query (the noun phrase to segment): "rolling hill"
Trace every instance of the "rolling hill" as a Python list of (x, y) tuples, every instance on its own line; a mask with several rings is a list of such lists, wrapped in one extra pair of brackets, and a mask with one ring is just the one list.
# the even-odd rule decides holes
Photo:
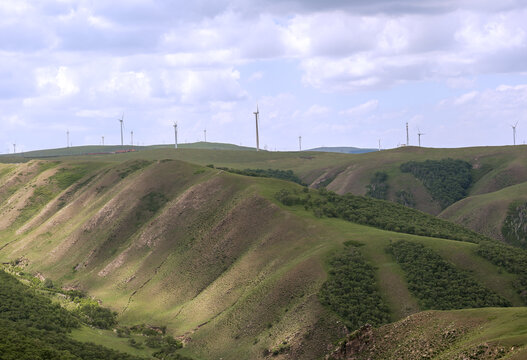
[[(333, 344), (347, 335), (342, 324), (355, 319), (356, 310), (341, 306), (343, 297), (328, 283), (345, 281), (359, 295), (365, 281), (348, 277), (350, 269), (338, 267), (338, 256), (351, 248), (358, 252), (366, 265), (362, 268), (382, 302), (387, 321), (397, 321), (414, 314), (415, 321), (423, 322), (420, 311), (434, 308), (412, 284), (408, 270), (386, 249), (398, 241), (421, 245), (436, 255), (437, 267), (445, 267), (454, 281), (475, 287), (491, 301), (487, 303), (472, 302), (466, 307), (524, 305), (521, 273), (515, 272), (477, 251), (489, 240), (476, 234), (473, 242), (460, 241), (455, 229), (449, 239), (416, 234), (409, 214), (405, 219), (410, 228), (382, 230), (383, 222), (413, 211), (428, 221), (436, 221), (435, 217), (398, 205), (382, 219), (369, 218), (367, 209), (378, 202), (366, 201), (360, 213), (352, 204), (349, 217), (332, 216), (332, 204), (345, 204), (350, 199), (313, 190), (283, 180), (239, 175), (205, 165), (242, 169), (291, 169), (313, 188), (327, 181), (327, 188), (344, 194), (364, 183), (363, 195), (375, 170), (388, 173), (389, 195), (407, 180), (431, 199), (431, 195), (418, 179), (400, 171), (400, 164), (410, 161), (438, 160), (450, 157), (470, 161), (482, 170), (469, 190), (469, 196), (442, 211), (442, 218), (459, 206), (455, 216), (462, 214), (473, 199), (492, 204), (494, 199), (511, 199), (521, 191), (523, 158), (520, 148), (502, 148), (439, 150), (411, 148), (357, 155), (305, 152), (284, 153), (225, 150), (156, 148), (117, 154), (76, 155), (0, 165), (0, 261), (20, 263), (24, 272), (51, 279), (62, 288), (83, 290), (119, 314), (120, 323), (127, 326), (144, 323), (163, 327), (186, 344), (179, 352), (197, 359), (321, 358), (334, 348)], [(473, 334), (470, 346), (478, 346), (511, 334), (515, 321), (500, 326), (493, 320), (502, 316), (521, 319), (524, 309), (493, 308), (487, 312), (471, 313), (466, 310), (444, 312), (459, 319), (476, 314), (478, 326), (487, 326), (488, 332), (476, 334), (476, 328), (453, 325), (465, 334)], [(97, 334), (86, 328), (74, 334), (79, 339), (86, 339), (122, 350), (123, 345), (107, 333)], [(444, 358), (454, 358), (471, 349), (465, 339), (457, 338), (437, 348)], [(524, 354), (527, 336), (518, 328), (505, 355), (511, 358)], [(282, 190), (312, 199), (310, 203), (285, 203), (276, 198)], [(433, 314), (424, 327), (431, 341), (439, 336), (432, 325), (445, 317)], [(365, 295), (354, 301), (378, 310), (379, 302)], [(416, 208), (439, 206), (429, 199), (429, 205), (416, 193)], [(452, 226), (438, 221), (438, 236)], [(436, 285), (453, 292), (455, 288), (430, 282), (431, 292)], [(446, 309), (456, 309), (455, 302), (446, 301)], [(398, 326), (395, 322), (380, 330)], [(320, 289), (327, 289), (323, 298)]]
[[(522, 234), (509, 236), (512, 240), (504, 239), (503, 230), (506, 216), (502, 210), (508, 209), (514, 199), (524, 199), (523, 192), (514, 190), (513, 185), (519, 185), (527, 181), (527, 154), (525, 146), (485, 147), (450, 149), (437, 149), (410, 147), (360, 154), (351, 154), (303, 151), (295, 152), (240, 151), (231, 149), (243, 149), (230, 144), (197, 143), (188, 145), (196, 148), (182, 148), (176, 151), (168, 146), (156, 146), (124, 154), (87, 155), (67, 156), (73, 160), (80, 161), (94, 161), (117, 162), (134, 159), (154, 160), (167, 158), (181, 160), (197, 164), (238, 169), (268, 169), (291, 170), (304, 182), (315, 188), (323, 186), (340, 194), (351, 193), (358, 195), (366, 194), (376, 172), (387, 174), (385, 199), (408, 205), (425, 212), (456, 222), (501, 241), (506, 240), (512, 243), (524, 243), (521, 236), (527, 232), (526, 219), (517, 219), (515, 225), (525, 228)], [(423, 182), (411, 173), (401, 171), (401, 165), (410, 162), (441, 161), (448, 158), (463, 161), (471, 166), (471, 183), (463, 197), (454, 199), (454, 203), (438, 201)], [(490, 215), (482, 226), (476, 219), (482, 218), (471, 213), (472, 203), (480, 201), (481, 195), (486, 195), (484, 205), (478, 207), (478, 212), (493, 214), (497, 208), (500, 216)], [(495, 196), (490, 195), (505, 188), (509, 201), (505, 201), (500, 192)], [(49, 152), (25, 153), (26, 160), (36, 155), (50, 154)], [(0, 161), (13, 161), (12, 157), (0, 156)], [(215, 151), (202, 146), (215, 146)], [(79, 149), (80, 153), (95, 149)], [(67, 149), (59, 149), (58, 154)]]

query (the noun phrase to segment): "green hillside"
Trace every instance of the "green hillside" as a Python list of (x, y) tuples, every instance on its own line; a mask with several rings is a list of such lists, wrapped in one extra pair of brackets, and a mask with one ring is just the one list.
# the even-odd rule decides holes
[[(455, 222), (471, 224), (462, 217), (464, 212), (479, 216), (466, 205), (482, 211), (503, 198), (505, 213), (522, 189), (521, 171), (511, 177), (518, 185), (499, 187), (496, 178), (524, 161), (519, 147), (439, 150), (410, 148), (359, 155), (299, 152), (289, 153), (199, 149), (172, 149), (165, 147), (121, 153), (71, 156), (0, 164), (0, 262), (16, 262), (24, 273), (51, 279), (60, 288), (82, 290), (118, 313), (119, 326), (132, 327), (145, 323), (153, 328), (162, 327), (185, 344), (177, 353), (194, 358), (253, 359), (275, 357), (298, 359), (323, 357), (335, 341), (343, 337), (342, 323), (351, 331), (367, 323), (384, 324), (429, 309), (451, 309), (487, 306), (524, 306), (526, 287), (524, 273), (481, 250), (489, 238), (419, 211), (391, 202), (306, 188), (294, 183), (272, 178), (290, 171), (312, 187), (323, 185), (333, 189), (344, 180), (351, 186), (365, 180), (364, 192), (375, 171), (385, 171), (389, 201), (400, 185), (410, 186), (416, 204), (423, 204), (426, 194), (429, 206), (439, 206), (420, 179), (401, 170), (401, 164), (428, 160), (457, 159), (472, 163), (471, 182), (466, 198), (443, 210), (442, 218), (461, 217)], [(73, 332), (74, 339), (90, 341), (135, 355), (136, 348), (113, 333), (84, 328)], [(409, 275), (432, 261), (442, 273), (450, 274), (436, 284), (418, 291)], [(423, 295), (435, 286), (453, 297), (436, 308)], [(414, 260), (401, 262), (390, 246), (399, 241), (420, 246), (408, 248)], [(462, 303), (454, 300), (466, 288), (477, 289), (477, 297)], [(497, 242), (493, 243), (505, 259), (514, 257)], [(421, 252), (433, 260), (418, 261)], [(350, 259), (361, 266), (347, 267)], [(479, 221), (495, 223), (482, 215)], [(493, 190), (477, 195), (484, 188)], [(480, 232), (479, 224), (470, 226)], [(524, 339), (516, 345), (525, 347)], [(495, 233), (482, 231), (493, 238)], [(349, 290), (342, 293), (340, 284)]]

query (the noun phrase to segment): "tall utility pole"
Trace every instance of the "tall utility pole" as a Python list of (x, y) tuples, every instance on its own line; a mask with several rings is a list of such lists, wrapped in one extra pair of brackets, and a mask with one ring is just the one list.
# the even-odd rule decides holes
[(175, 149), (179, 148), (178, 147), (177, 131), (177, 124), (175, 121), (173, 126), (174, 126), (175, 142)]
[(205, 128), (204, 131), (204, 142), (207, 142), (206, 136), (206, 132), (207, 132)]
[(132, 147), (134, 142), (133, 141), (133, 129), (131, 132), (131, 145)]
[(67, 131), (67, 148), (71, 147), (70, 146), (69, 135), (69, 128)]
[(256, 122), (256, 151), (259, 151), (259, 138), (258, 123), (259, 113), (258, 106), (257, 104), (257, 108), (256, 112), (253, 112), (254, 116), (255, 114)]
[(406, 146), (409, 146), (409, 133), (408, 126), (408, 122), (406, 122), (406, 137), (407, 141), (406, 142)]
[(123, 146), (123, 126), (124, 116), (124, 112), (121, 119), (118, 119), (119, 122), (120, 120), (120, 124), (121, 138), (121, 146)]
[(300, 135), (299, 137), (299, 151), (302, 151), (302, 145), (301, 140), (302, 142), (302, 138)]

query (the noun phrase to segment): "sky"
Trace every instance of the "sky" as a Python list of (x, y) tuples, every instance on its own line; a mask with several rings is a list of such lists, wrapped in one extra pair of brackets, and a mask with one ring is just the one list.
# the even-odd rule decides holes
[(422, 133), (421, 144), (428, 147), (450, 147), (512, 145), (513, 139), (512, 125), (517, 123), (516, 144), (523, 144), (527, 138), (527, 1), (519, 0), (199, 0), (0, 0), (0, 153), (16, 152), (67, 146), (67, 131), (72, 146), (88, 145), (121, 143), (119, 118), (124, 114), (124, 144), (130, 144), (133, 130), (135, 145), (169, 144), (174, 142), (173, 123), (177, 122), (179, 143), (203, 141), (219, 142), (255, 147), (255, 112), (257, 104), (260, 112), (260, 146), (269, 150), (287, 151), (298, 150), (301, 135), (303, 149), (325, 146), (347, 146), (374, 148), (393, 148), (406, 143), (406, 122), (410, 133), (409, 145), (418, 145), (418, 132)]

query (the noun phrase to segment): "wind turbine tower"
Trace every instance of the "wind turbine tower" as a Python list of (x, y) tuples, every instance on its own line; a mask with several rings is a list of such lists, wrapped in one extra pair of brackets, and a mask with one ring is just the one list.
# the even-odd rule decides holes
[(299, 136), (299, 151), (302, 151), (302, 145), (301, 140), (302, 142), (302, 136)]
[(124, 112), (120, 120), (119, 118), (118, 120), (120, 122), (121, 138), (121, 146), (123, 146), (123, 128), (124, 116)]
[(104, 136), (102, 136), (102, 144), (104, 147)]
[(425, 134), (420, 132), (419, 127), (418, 130), (418, 139), (419, 147), (421, 147), (421, 144), (420, 139), (421, 135), (425, 135)]
[(16, 153), (16, 143), (13, 143), (13, 153)]
[(204, 131), (204, 142), (207, 142), (206, 136), (206, 132), (207, 132), (205, 128)]
[(409, 133), (408, 126), (408, 122), (406, 122), (406, 146), (409, 146)]
[(381, 151), (381, 139), (379, 139), (378, 142), (378, 151)]
[(257, 108), (256, 112), (253, 112), (254, 116), (255, 114), (256, 124), (256, 151), (259, 151), (259, 136), (258, 123), (259, 113), (258, 106), (257, 104)]
[(177, 130), (177, 122), (174, 122), (174, 123), (173, 127), (174, 125), (175, 142), (175, 149), (179, 148), (178, 147)]
[(518, 122), (518, 121), (514, 124), (516, 125), (511, 125), (511, 126), (513, 130), (513, 145), (516, 145), (516, 129)]
[(70, 146), (69, 135), (69, 128), (67, 131), (67, 148), (71, 147)]

